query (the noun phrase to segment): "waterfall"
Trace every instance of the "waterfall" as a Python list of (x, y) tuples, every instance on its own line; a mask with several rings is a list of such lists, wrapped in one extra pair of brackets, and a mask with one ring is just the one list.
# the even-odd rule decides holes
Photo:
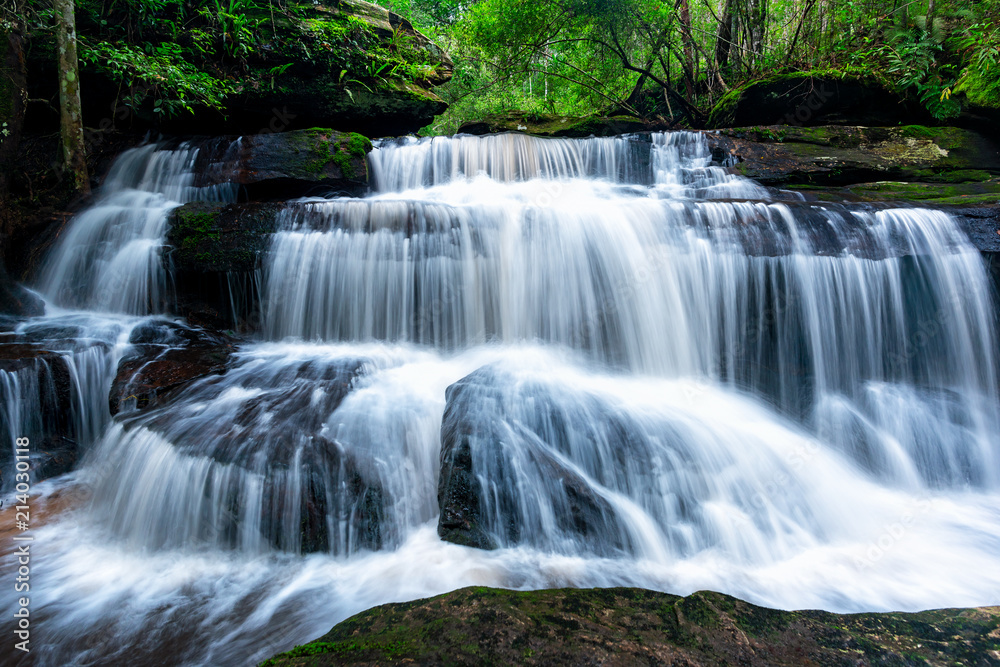
[[(34, 444), (31, 453), (34, 469), (50, 467), (62, 471), (67, 470), (99, 440), (111, 418), (107, 395), (131, 326), (129, 321), (106, 320), (85, 315), (59, 314), (22, 323), (14, 331), (17, 340), (12, 351), (23, 358), (6, 361), (7, 368), (0, 368), (0, 399), (0, 441), (6, 445), (0, 455), (0, 472), (4, 492), (14, 487), (14, 445), (16, 438), (30, 434)], [(7, 355), (12, 350), (0, 348)]]
[[(983, 260), (951, 216), (929, 209), (804, 202), (734, 174), (699, 133), (677, 132), (590, 139), (541, 139), (515, 134), (382, 140), (369, 157), (375, 190), (365, 198), (306, 199), (286, 203), (259, 278), (263, 321), (256, 338), (240, 344), (224, 371), (192, 381), (159, 406), (106, 418), (109, 358), (117, 362), (138, 319), (122, 317), (76, 335), (104, 345), (67, 347), (81, 420), (75, 428), (92, 440), (78, 477), (92, 498), (86, 507), (38, 533), (48, 583), (36, 595), (49, 639), (42, 664), (121, 662), (246, 665), (328, 631), (330, 624), (367, 607), (475, 584), (516, 588), (631, 585), (685, 593), (708, 587), (774, 606), (854, 611), (990, 604), (1000, 599), (1000, 417), (996, 305)], [(149, 146), (122, 155), (95, 206), (79, 214), (53, 255), (44, 290), (49, 297), (76, 307), (145, 315), (163, 310), (165, 275), (158, 257), (168, 209), (192, 198), (223, 198), (230, 189), (192, 191), (194, 149)], [(18, 376), (0, 374), (5, 392), (42, 394)], [(31, 418), (7, 405), (6, 424)], [(111, 639), (101, 648), (83, 640), (98, 633)]]
[(43, 273), (42, 291), (52, 302), (65, 306), (101, 311), (140, 314), (165, 311), (168, 281), (160, 255), (165, 239), (168, 214), (175, 207), (192, 200), (235, 200), (236, 189), (228, 184), (198, 188), (194, 186), (194, 166), (199, 149), (189, 143), (171, 149), (156, 143), (127, 151), (117, 159), (102, 186), (96, 202), (73, 219), (50, 255)]

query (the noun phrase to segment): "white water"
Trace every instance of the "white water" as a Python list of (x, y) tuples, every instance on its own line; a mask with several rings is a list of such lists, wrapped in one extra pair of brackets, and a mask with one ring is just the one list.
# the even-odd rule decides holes
[(100, 311), (139, 314), (164, 311), (167, 299), (167, 277), (160, 254), (164, 246), (169, 212), (181, 204), (195, 200), (226, 201), (235, 199), (236, 189), (229, 185), (200, 188), (194, 186), (194, 165), (199, 149), (184, 145), (175, 150), (165, 150), (156, 143), (125, 152), (116, 161), (102, 186), (97, 202), (74, 218), (49, 257), (41, 290), (52, 302), (66, 306)]
[[(1000, 604), (1000, 477), (995, 310), (981, 259), (948, 216), (930, 211), (818, 209), (767, 201), (763, 188), (711, 166), (703, 143), (693, 134), (652, 138), (542, 141), (513, 136), (424, 140), (382, 145), (371, 158), (380, 192), (364, 200), (312, 202), (288, 208), (285, 230), (275, 237), (265, 276), (265, 340), (242, 348), (228, 374), (197, 382), (165, 409), (123, 417), (107, 428), (79, 473), (47, 488), (81, 485), (93, 500), (36, 533), (38, 583), (33, 603), (39, 641), (33, 664), (249, 664), (321, 634), (346, 616), (376, 604), (425, 596), (472, 584), (516, 587), (637, 585), (683, 594), (708, 587), (771, 606), (856, 611)], [(486, 551), (443, 543), (436, 534), (442, 423), (446, 437), (466, 437), (483, 487), (484, 528), (501, 549)], [(584, 532), (569, 518), (582, 496), (594, 511), (583, 511)]]

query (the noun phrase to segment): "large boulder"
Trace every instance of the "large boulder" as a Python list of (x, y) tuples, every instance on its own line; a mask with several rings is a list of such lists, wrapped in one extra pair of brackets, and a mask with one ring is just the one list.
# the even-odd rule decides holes
[(835, 126), (815, 127), (772, 126), (731, 128), (707, 133), (707, 138), (715, 159), (733, 164), (737, 172), (766, 184), (807, 183), (837, 185), (884, 180), (958, 182), (985, 180), (1000, 173), (1000, 147), (974, 132), (957, 128), (913, 126), (890, 127)]
[(367, 154), (372, 150), (371, 140), (357, 133), (342, 133), (321, 127), (287, 132), (254, 134), (237, 138), (221, 137), (207, 141), (201, 148), (194, 168), (198, 185), (214, 185), (222, 183), (235, 183), (241, 186), (242, 196), (252, 201), (275, 199), (284, 200), (303, 196), (362, 195), (368, 190)]
[[(615, 511), (591, 481), (564, 461), (566, 442), (550, 442), (545, 425), (570, 419), (563, 408), (552, 402), (545, 387), (527, 387), (486, 366), (447, 388), (447, 402), (442, 424), (438, 499), (440, 510), (438, 533), (446, 541), (485, 549), (530, 544), (556, 549), (571, 541), (584, 549), (603, 554), (619, 553), (629, 548), (629, 539), (618, 523)], [(536, 403), (550, 407), (540, 410), (535, 424), (513, 407), (522, 404), (529, 394)], [(551, 512), (556, 524), (549, 535), (539, 526), (540, 514), (530, 509), (537, 504), (543, 514)]]
[[(393, 499), (385, 497), (376, 465), (339, 441), (325, 425), (368, 368), (365, 358), (287, 358), (251, 349), (229, 359), (232, 350), (222, 341), (213, 342), (209, 334), (198, 332), (195, 342), (138, 343), (136, 347), (164, 348), (128, 363), (137, 366), (136, 376), (148, 387), (150, 374), (170, 380), (169, 408), (119, 414), (118, 418), (131, 433), (137, 425), (161, 435), (179, 454), (226, 483), (216, 490), (215, 502), (228, 510), (213, 518), (202, 514), (184, 528), (222, 547), (243, 548), (239, 534), (259, 535), (262, 541), (281, 551), (302, 553), (321, 552), (344, 555), (363, 549), (375, 550), (398, 538), (400, 531), (382, 522)], [(158, 514), (151, 519), (170, 544), (171, 516)], [(197, 498), (203, 490), (194, 480), (189, 487), (176, 489), (181, 499)], [(140, 338), (161, 340), (164, 325), (158, 324)], [(191, 333), (175, 329), (168, 334), (189, 338)], [(157, 408), (164, 406), (162, 390), (157, 390)], [(148, 467), (143, 474), (156, 476), (160, 471)], [(119, 380), (132, 372), (122, 365)]]
[(173, 296), (172, 311), (198, 326), (245, 331), (255, 330), (259, 324), (260, 312), (258, 274), (273, 234), (277, 230), (284, 205), (277, 203), (224, 204), (216, 202), (193, 202), (172, 210), (167, 237), (169, 248), (163, 257), (173, 277)]
[(757, 125), (778, 125), (813, 126), (838, 124), (849, 125), (894, 125), (907, 122), (928, 122), (932, 120), (920, 106), (905, 100), (875, 81), (867, 78), (846, 76), (841, 73), (816, 71), (783, 74), (754, 82), (725, 94), (708, 115), (707, 128), (718, 128)]
[(517, 591), (477, 587), (463, 589), (422, 600), (382, 605), (342, 621), (319, 639), (270, 658), (261, 667), (373, 665), (378, 664), (659, 665), (768, 667), (778, 665), (914, 665), (939, 664), (1000, 665), (995, 639), (1000, 633), (1000, 607), (937, 610), (914, 613), (837, 614), (820, 611), (784, 611), (760, 607), (723, 594), (701, 590), (686, 597), (634, 588), (572, 589)]
[(155, 320), (138, 325), (129, 337), (130, 349), (119, 361), (117, 372), (109, 394), (109, 413), (141, 411), (166, 404), (184, 388), (197, 380), (226, 372), (237, 341), (227, 335), (194, 328), (179, 323), (162, 320)]
[(277, 231), (280, 213), (286, 207), (279, 203), (241, 203), (193, 202), (174, 209), (170, 214), (167, 241), (170, 248), (167, 255), (174, 270), (181, 274), (189, 272), (202, 273), (248, 272), (261, 268), (263, 253), (267, 250), (271, 234)]

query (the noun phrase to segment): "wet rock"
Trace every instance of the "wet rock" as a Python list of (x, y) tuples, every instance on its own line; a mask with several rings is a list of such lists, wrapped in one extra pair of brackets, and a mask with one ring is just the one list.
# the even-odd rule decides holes
[[(265, 543), (284, 552), (346, 555), (362, 549), (377, 549), (399, 536), (384, 522), (386, 499), (379, 476), (365, 457), (358, 457), (326, 430), (326, 422), (352, 390), (357, 378), (367, 371), (362, 359), (304, 360), (284, 363), (251, 355), (232, 359), (226, 376), (201, 375), (205, 380), (174, 390), (169, 409), (125, 414), (120, 417), (128, 429), (140, 426), (163, 435), (182, 455), (210, 463), (212, 477), (227, 482), (213, 496), (212, 502), (227, 511), (196, 529), (221, 547), (241, 548), (238, 537), (247, 520)], [(162, 334), (154, 332), (154, 340), (162, 339)]]
[[(442, 423), (438, 499), (440, 510), (438, 533), (445, 541), (485, 549), (522, 544), (538, 544), (553, 536), (536, 535), (520, 508), (535, 501), (522, 497), (526, 487), (521, 478), (525, 467), (533, 469), (528, 473), (546, 480), (546, 486), (535, 490), (541, 495), (549, 494), (559, 531), (598, 553), (608, 553), (628, 549), (627, 540), (617, 528), (614, 510), (582, 476), (561, 462), (548, 445), (558, 448), (558, 443), (538, 443), (539, 437), (530, 424), (521, 424), (517, 415), (509, 413), (510, 384), (488, 367), (471, 374), (448, 388), (446, 407)], [(546, 419), (558, 421), (563, 417), (557, 409), (543, 410)], [(529, 392), (541, 405), (546, 403), (545, 389)], [(518, 432), (510, 425), (517, 423), (525, 432)]]
[(193, 328), (178, 323), (160, 320), (142, 324), (134, 329), (129, 339), (132, 349), (121, 359), (109, 396), (109, 406), (112, 416), (124, 411), (140, 411), (164, 405), (185, 387), (202, 378), (225, 373), (237, 341), (229, 336)]
[(44, 303), (36, 296), (21, 286), (11, 281), (0, 261), (0, 315), (6, 315), (18, 317), (30, 317), (44, 314)]
[(1000, 607), (937, 610), (914, 613), (837, 614), (818, 611), (782, 611), (760, 607), (723, 594), (703, 591), (684, 597), (635, 588), (573, 589), (514, 591), (479, 587), (467, 588), (431, 598), (376, 607), (345, 620), (319, 639), (269, 659), (261, 667), (360, 665), (392, 663), (476, 665), (489, 664), (548, 665), (656, 665), (770, 667), (776, 665), (908, 665), (937, 664), (1000, 665), (995, 639), (1000, 633)]
[[(17, 437), (27, 437), (30, 441), (30, 462), (33, 479), (37, 481), (59, 475), (71, 470), (80, 456), (79, 444), (74, 421), (75, 399), (69, 366), (63, 354), (19, 338), (16, 342), (0, 343), (0, 436), (3, 442), (12, 443)], [(0, 449), (0, 489), (7, 492), (14, 487), (14, 453), (9, 445)]]
[(208, 141), (201, 149), (195, 167), (199, 185), (212, 185), (226, 182), (240, 184), (243, 195), (251, 201), (274, 199), (285, 200), (304, 196), (361, 195), (368, 190), (367, 154), (372, 148), (371, 141), (358, 133), (344, 133), (326, 129), (315, 128), (288, 132), (256, 134), (238, 138), (222, 137)]
[(167, 239), (169, 248), (163, 257), (173, 278), (173, 301), (171, 310), (194, 325), (207, 328), (251, 332), (258, 328), (260, 321), (259, 284), (264, 255), (277, 228), (283, 205), (275, 203), (224, 204), (212, 202), (193, 202), (175, 209), (171, 214)]
[(955, 183), (986, 180), (1000, 172), (1000, 148), (974, 132), (951, 127), (933, 128), (918, 126), (890, 127), (831, 126), (825, 127), (797, 127), (772, 126), (732, 128), (706, 134), (715, 161), (732, 163), (735, 172), (767, 184), (808, 183), (822, 185), (842, 185), (885, 180), (945, 182)]
[(270, 235), (278, 230), (278, 216), (285, 206), (275, 203), (224, 204), (213, 202), (193, 202), (174, 209), (170, 215), (167, 239), (170, 249), (167, 254), (175, 273), (202, 273), (251, 272), (261, 268), (263, 255), (269, 246)]
[(995, 203), (991, 205), (940, 207), (945, 211), (955, 217), (972, 242), (974, 246), (986, 255), (995, 255), (1000, 253), (1000, 204)]

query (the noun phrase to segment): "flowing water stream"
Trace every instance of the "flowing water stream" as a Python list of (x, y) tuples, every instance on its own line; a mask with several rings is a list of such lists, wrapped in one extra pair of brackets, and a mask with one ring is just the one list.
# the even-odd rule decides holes
[[(949, 215), (927, 209), (814, 206), (732, 174), (712, 161), (702, 134), (673, 133), (600, 139), (546, 140), (509, 135), (383, 141), (369, 157), (375, 190), (366, 198), (290, 202), (264, 263), (262, 331), (235, 353), (227, 373), (195, 382), (163, 408), (109, 418), (105, 396), (131, 331), (170, 309), (169, 276), (160, 260), (169, 210), (188, 200), (234, 198), (230, 187), (193, 188), (196, 146), (136, 148), (120, 157), (96, 203), (77, 217), (52, 255), (42, 286), (49, 314), (19, 325), (19, 332), (62, 345), (77, 376), (77, 427), (88, 453), (78, 471), (38, 486), (49, 497), (71, 489), (87, 497), (35, 531), (32, 590), (33, 652), (16, 665), (247, 665), (322, 634), (345, 617), (377, 604), (426, 596), (473, 584), (520, 588), (633, 585), (683, 594), (710, 588), (776, 607), (858, 611), (982, 605), (1000, 603), (1000, 447), (996, 307), (982, 259)], [(458, 546), (437, 537), (442, 442), (467, 446), (481, 492), (482, 532), (494, 551)], [(31, 426), (28, 402), (44, 392), (44, 372), (0, 373), (7, 438)], [(0, 575), (14, 577), (7, 558)]]

